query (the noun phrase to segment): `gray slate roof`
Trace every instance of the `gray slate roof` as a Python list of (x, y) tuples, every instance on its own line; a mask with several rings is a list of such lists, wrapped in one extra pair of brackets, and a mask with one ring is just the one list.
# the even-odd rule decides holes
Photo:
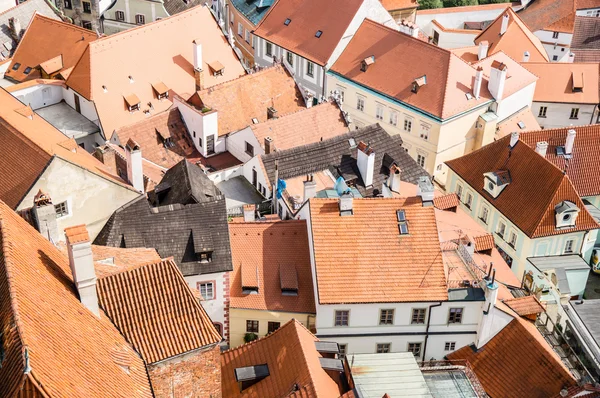
[[(571, 43), (571, 48), (576, 49), (600, 49), (600, 18), (583, 16), (576, 16), (575, 18), (574, 31)], [(575, 62), (582, 62), (576, 58)]]
[[(0, 60), (11, 57), (18, 43), (14, 41), (10, 34), (9, 25), (9, 18), (17, 18), (21, 25), (22, 33), (28, 26), (35, 12), (39, 14), (56, 20), (60, 20), (60, 18), (45, 0), (29, 0), (0, 14)], [(13, 48), (10, 50), (6, 49), (7, 46)]]
[[(379, 191), (389, 175), (389, 168), (394, 162), (401, 170), (401, 179), (406, 182), (417, 184), (419, 177), (430, 175), (402, 148), (402, 140), (400, 136), (390, 136), (378, 123), (327, 140), (281, 151), (261, 156), (264, 166), (271, 183), (275, 183), (275, 161), (278, 161), (279, 178), (284, 180), (329, 169), (335, 177), (342, 176), (346, 182), (355, 180), (355, 186), (364, 198), (373, 196)], [(375, 153), (375, 169), (372, 187), (365, 188), (356, 163), (357, 151), (356, 147), (351, 148), (349, 140), (353, 138), (356, 144), (362, 141), (370, 144)]]
[(191, 8), (196, 6), (205, 4), (207, 1), (199, 0), (188, 0), (185, 3), (184, 0), (164, 0), (164, 6), (166, 10), (169, 15), (174, 15), (181, 12), (185, 11)]

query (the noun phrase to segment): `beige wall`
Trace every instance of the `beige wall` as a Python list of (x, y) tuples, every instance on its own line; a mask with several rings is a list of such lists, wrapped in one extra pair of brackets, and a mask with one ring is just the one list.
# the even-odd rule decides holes
[[(254, 49), (253, 45), (254, 35), (249, 33), (249, 42), (246, 41), (246, 32), (251, 32), (255, 29), (255, 26), (249, 21), (230, 3), (226, 9), (229, 13), (226, 20), (228, 21), (228, 29), (231, 29), (232, 35), (234, 39), (236, 46), (240, 49), (243, 56), (242, 62), (249, 68), (254, 67)], [(238, 24), (242, 24), (242, 32), (241, 37), (238, 33)]]
[(387, 10), (397, 23), (401, 23), (403, 19), (413, 23), (414, 23), (416, 19), (416, 13), (417, 9), (415, 8), (409, 8), (411, 9), (391, 10)]

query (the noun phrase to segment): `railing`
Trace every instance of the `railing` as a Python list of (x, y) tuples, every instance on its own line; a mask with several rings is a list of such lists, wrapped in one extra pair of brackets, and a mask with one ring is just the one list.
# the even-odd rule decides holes
[(472, 276), (477, 282), (481, 282), (485, 274), (485, 270), (481, 269), (474, 260), (466, 246), (461, 243), (459, 243), (456, 250), (460, 258), (461, 258), (467, 269)]
[[(256, 204), (256, 211), (258, 211), (259, 215), (271, 214), (272, 204), (271, 200), (267, 200), (260, 203)], [(227, 213), (228, 217), (243, 217), (243, 205), (241, 206), (234, 207), (227, 209)]]
[(432, 360), (428, 361), (418, 362), (420, 369), (423, 373), (441, 371), (460, 371), (465, 374), (470, 383), (473, 390), (478, 397), (484, 398), (489, 397), (481, 384), (472, 368), (467, 360)]

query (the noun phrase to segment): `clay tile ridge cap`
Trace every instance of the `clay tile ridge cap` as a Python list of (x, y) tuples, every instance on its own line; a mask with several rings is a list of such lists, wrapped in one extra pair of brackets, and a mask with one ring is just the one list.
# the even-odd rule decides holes
[(128, 139), (126, 146), (131, 150), (139, 150), (140, 148), (139, 144), (131, 138)]
[(82, 225), (80, 225), (69, 227), (65, 229), (65, 233), (69, 244), (76, 244), (81, 243), (90, 242), (89, 234), (86, 227), (83, 223)]

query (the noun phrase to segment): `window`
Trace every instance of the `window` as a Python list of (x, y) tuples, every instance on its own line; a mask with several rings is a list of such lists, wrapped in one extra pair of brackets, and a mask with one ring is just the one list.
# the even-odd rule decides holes
[(208, 251), (209, 252), (200, 252), (199, 255), (199, 261), (202, 263), (208, 263), (212, 261), (212, 252)]
[(213, 325), (221, 337), (223, 337), (222, 330), (222, 325), (219, 323), (215, 323), (217, 322), (213, 323)]
[(230, 22), (232, 26), (234, 23), (234, 15), (232, 11), (230, 14)]
[(249, 333), (258, 333), (259, 331), (259, 321), (257, 320), (247, 320), (246, 323), (246, 332)]
[(26, 67), (23, 73), (25, 74), (29, 74), (31, 72), (32, 68), (30, 67)]
[(449, 311), (449, 316), (448, 323), (452, 324), (461, 323), (462, 323), (463, 308), (450, 308)]
[(280, 322), (275, 322), (269, 321), (268, 324), (268, 332), (269, 334), (275, 331), (280, 328)]
[(91, 13), (91, 3), (84, 1), (83, 2), (83, 9), (84, 13), (92, 14)]
[(418, 154), (417, 157), (417, 163), (422, 167), (424, 167), (425, 163), (425, 156)]
[(471, 209), (473, 197), (471, 193), (469, 192), (467, 195), (465, 205), (468, 209)]
[(249, 45), (250, 43), (250, 32), (247, 30), (245, 30), (245, 40)]
[(383, 309), (381, 310), (380, 311), (380, 316), (379, 325), (393, 325), (394, 321), (394, 309)]
[(141, 14), (136, 14), (135, 18), (136, 24), (141, 25), (145, 24), (145, 16)]
[(553, 39), (558, 39), (559, 37), (559, 32), (553, 32)]
[(314, 63), (307, 61), (307, 70), (306, 72), (307, 76), (313, 77), (314, 75)]
[(571, 111), (570, 115), (570, 119), (578, 119), (579, 108), (572, 108)]
[(214, 283), (212, 282), (198, 282), (198, 289), (200, 292), (204, 300), (211, 300), (215, 299), (214, 288)]
[(509, 245), (510, 246), (514, 249), (516, 245), (516, 241), (517, 237), (515, 233), (512, 231), (510, 232), (509, 243), (508, 241)]
[(347, 344), (338, 344), (339, 349), (338, 358), (341, 359), (345, 358), (347, 351)]
[(504, 237), (506, 229), (506, 225), (504, 222), (500, 221), (499, 222), (497, 232), (497, 233), (501, 238), (505, 238)]
[(427, 140), (429, 139), (430, 127), (431, 126), (427, 125), (422, 124), (421, 127), (420, 139), (421, 138)]
[(242, 24), (238, 22), (238, 28), (237, 33), (241, 38), (243, 34), (243, 28)]
[(412, 324), (423, 324), (425, 323), (426, 309), (422, 308), (420, 309), (412, 309), (411, 325)]
[(336, 311), (335, 312), (335, 326), (348, 326), (349, 324), (349, 311), (347, 310), (338, 310)]
[(92, 30), (92, 22), (88, 21), (82, 21), (82, 27), (89, 30)]
[(364, 98), (358, 97), (357, 100), (357, 110), (364, 111), (364, 104), (365, 106)]
[(383, 116), (384, 112), (383, 106), (379, 104), (376, 104), (376, 119), (381, 120), (383, 120)]
[(412, 128), (412, 121), (408, 119), (405, 119), (404, 124), (404, 130), (408, 132), (411, 132)]
[(246, 142), (245, 143), (245, 151), (248, 155), (253, 157), (254, 155), (254, 149), (252, 145), (250, 143)]
[(72, 9), (72, 5), (71, 0), (64, 0), (64, 8), (67, 9)]
[(445, 351), (453, 351), (455, 350), (456, 342), (445, 342), (444, 352)]
[(272, 56), (273, 54), (273, 47), (272, 43), (267, 42), (265, 52), (267, 56)]
[(390, 111), (389, 119), (389, 123), (394, 126), (397, 126), (398, 120), (398, 113), (394, 111)]
[(556, 55), (554, 55), (552, 61), (558, 61), (558, 56)]
[(68, 207), (68, 205), (66, 201), (63, 202), (58, 204), (57, 204), (53, 207), (55, 207), (56, 217), (59, 218), (66, 216), (69, 214)]
[(287, 61), (290, 66), (293, 66), (293, 53), (292, 53), (288, 51), (286, 57)]
[(15, 63), (12, 68), (12, 70), (16, 70), (14, 71), (18, 70), (21, 65), (20, 63)]
[(125, 15), (123, 11), (116, 11), (115, 14), (115, 19), (118, 21), (124, 21), (125, 19)]
[(390, 353), (391, 344), (389, 343), (377, 343), (376, 348), (376, 353)]
[(320, 30), (319, 30), (315, 33), (315, 36), (316, 38), (320, 38), (321, 37), (323, 32)]
[(420, 342), (416, 343), (408, 343), (408, 347), (407, 351), (410, 352), (412, 352), (414, 356), (420, 358), (421, 354), (421, 347), (422, 343)]
[(482, 207), (481, 212), (480, 219), (486, 224), (488, 223), (489, 209), (486, 207)]
[(565, 244), (564, 253), (567, 254), (573, 253), (574, 244), (574, 240), (570, 239), (568, 240), (567, 240)]
[(546, 116), (547, 111), (547, 107), (545, 106), (541, 106), (539, 110), (539, 112), (538, 117), (542, 117), (545, 118)]

